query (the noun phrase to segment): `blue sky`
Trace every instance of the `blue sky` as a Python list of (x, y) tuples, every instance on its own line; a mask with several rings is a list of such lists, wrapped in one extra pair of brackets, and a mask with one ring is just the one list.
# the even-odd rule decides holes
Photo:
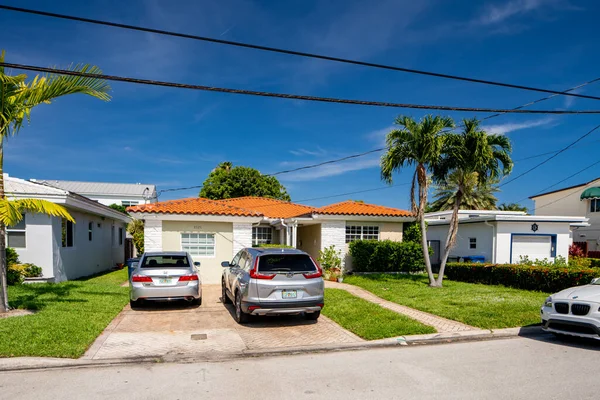
[[(600, 76), (597, 23), (600, 4), (590, 1), (540, 0), (481, 1), (385, 0), (375, 2), (352, 0), (311, 1), (189, 0), (167, 1), (28, 1), (5, 0), (1, 3), (203, 35), (473, 77), (562, 90)], [(425, 114), (420, 111), (324, 104), (112, 83), (112, 102), (106, 103), (82, 96), (67, 97), (33, 111), (32, 122), (6, 144), (5, 169), (10, 175), (24, 178), (155, 183), (162, 189), (200, 184), (219, 161), (255, 167), (265, 174), (378, 148), (400, 112), (418, 118)], [(17, 13), (0, 10), (1, 47), (7, 51), (6, 61), (55, 67), (80, 62), (96, 64), (107, 74), (247, 89), (398, 102), (511, 108), (545, 96), (537, 93), (286, 56)], [(507, 115), (485, 122), (489, 130), (506, 134), (513, 142), (515, 160), (561, 148), (599, 123), (598, 116)], [(386, 186), (379, 180), (378, 153), (361, 158), (279, 177), (295, 201)], [(503, 187), (498, 196), (501, 202), (513, 202), (528, 197), (598, 160), (600, 131), (537, 170)], [(306, 202), (316, 206), (352, 198), (407, 209), (410, 169), (395, 176), (397, 186), (383, 190)], [(559, 97), (535, 106), (540, 109), (600, 109), (600, 101)], [(559, 185), (568, 186), (600, 176), (595, 167)], [(544, 158), (516, 161), (513, 176), (526, 170)], [(165, 193), (161, 200), (198, 195), (196, 190)], [(600, 96), (600, 83), (583, 88), (582, 93)], [(476, 116), (468, 113), (446, 113), (457, 120)]]

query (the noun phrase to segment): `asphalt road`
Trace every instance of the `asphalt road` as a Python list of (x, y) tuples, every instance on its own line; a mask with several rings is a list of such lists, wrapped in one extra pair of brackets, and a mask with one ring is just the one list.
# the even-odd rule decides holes
[(0, 398), (13, 400), (22, 399), (189, 399), (295, 399), (515, 399), (598, 399), (600, 344), (571, 340), (565, 342), (552, 338), (546, 339), (518, 338), (514, 339), (333, 353), (285, 356), (192, 364), (160, 364), (0, 373)]

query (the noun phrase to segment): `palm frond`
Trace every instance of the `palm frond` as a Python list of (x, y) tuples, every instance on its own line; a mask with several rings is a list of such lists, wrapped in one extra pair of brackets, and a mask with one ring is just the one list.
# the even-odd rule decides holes
[(18, 224), (21, 220), (23, 214), (28, 212), (33, 213), (40, 213), (52, 216), (60, 217), (68, 220), (74, 223), (75, 221), (66, 209), (62, 206), (49, 201), (37, 199), (20, 199), (16, 200), (0, 199), (0, 221), (6, 226), (12, 226)]

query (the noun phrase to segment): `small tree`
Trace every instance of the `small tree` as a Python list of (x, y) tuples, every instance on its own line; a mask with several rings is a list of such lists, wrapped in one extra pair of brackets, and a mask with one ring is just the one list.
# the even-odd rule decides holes
[(326, 274), (327, 275), (335, 274), (336, 276), (342, 274), (342, 266), (341, 251), (335, 249), (335, 245), (331, 245), (323, 250), (320, 250), (319, 254), (318, 261), (321, 266)]
[(527, 213), (528, 212), (528, 208), (517, 203), (503, 203), (498, 206), (498, 210), (505, 211), (519, 211)]
[(132, 235), (133, 239), (133, 243), (136, 249), (137, 254), (139, 255), (143, 254), (144, 250), (144, 223), (142, 220), (134, 219), (130, 221), (127, 227), (127, 231)]
[(124, 214), (128, 214), (125, 206), (114, 203), (112, 204), (110, 204), (109, 207)]

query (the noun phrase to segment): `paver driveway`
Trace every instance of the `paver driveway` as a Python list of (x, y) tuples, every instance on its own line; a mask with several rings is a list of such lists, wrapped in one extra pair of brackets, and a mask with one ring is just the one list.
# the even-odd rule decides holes
[(231, 305), (224, 306), (220, 300), (221, 288), (217, 285), (203, 285), (203, 304), (199, 308), (183, 304), (163, 303), (134, 310), (127, 307), (111, 324), (86, 353), (84, 359), (109, 359), (127, 357), (150, 357), (154, 356), (208, 354), (242, 352), (249, 350), (272, 349), (342, 343), (354, 343), (364, 341), (323, 316), (317, 322), (305, 320), (303, 316), (292, 316), (255, 318), (252, 323), (244, 326), (237, 324), (232, 317), (233, 309)]

